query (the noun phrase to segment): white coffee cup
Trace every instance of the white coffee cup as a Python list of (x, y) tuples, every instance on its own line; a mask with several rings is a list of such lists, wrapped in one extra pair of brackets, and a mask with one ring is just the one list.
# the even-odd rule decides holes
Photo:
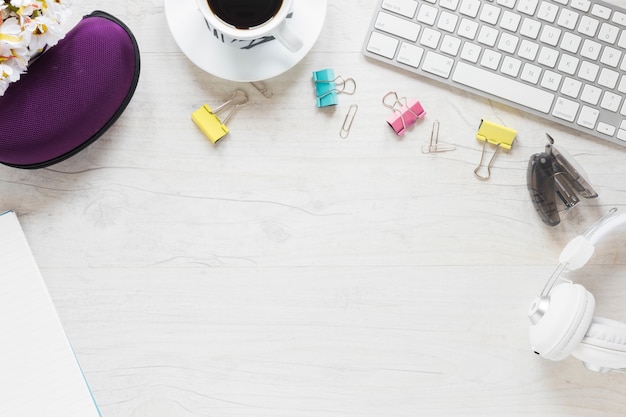
[[(214, 36), (223, 43), (241, 49), (249, 49), (271, 40), (276, 39), (290, 51), (295, 52), (302, 48), (303, 42), (289, 27), (289, 21), (293, 8), (294, 0), (275, 0), (278, 8), (266, 21), (257, 21), (253, 27), (243, 27), (234, 15), (226, 15), (219, 10), (219, 3), (227, 4), (229, 0), (197, 0), (198, 7)], [(251, 0), (250, 3), (254, 8), (255, 0)], [(256, 16), (261, 19), (268, 16)]]

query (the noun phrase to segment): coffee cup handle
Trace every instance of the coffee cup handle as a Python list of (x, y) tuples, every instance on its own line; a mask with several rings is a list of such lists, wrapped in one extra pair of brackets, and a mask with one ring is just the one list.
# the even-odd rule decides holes
[(278, 27), (274, 37), (283, 44), (286, 48), (292, 52), (296, 52), (303, 47), (303, 43), (301, 39), (289, 28), (287, 22), (283, 22), (283, 24)]

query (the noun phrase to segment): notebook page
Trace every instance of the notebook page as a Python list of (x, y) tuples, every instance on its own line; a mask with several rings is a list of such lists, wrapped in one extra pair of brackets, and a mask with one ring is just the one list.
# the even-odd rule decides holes
[(72, 349), (62, 327), (43, 280), (14, 211), (0, 213), (0, 416), (31, 417), (101, 417)]

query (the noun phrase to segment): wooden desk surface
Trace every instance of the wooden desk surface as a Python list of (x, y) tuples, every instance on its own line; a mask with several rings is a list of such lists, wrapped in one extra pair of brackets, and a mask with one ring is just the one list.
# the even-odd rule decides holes
[[(527, 308), (549, 277), (565, 244), (613, 206), (626, 211), (626, 150), (543, 121), (522, 112), (368, 61), (360, 51), (376, 0), (330, 1), (324, 30), (312, 51), (294, 69), (265, 83), (275, 95), (267, 100), (252, 85), (224, 81), (200, 70), (181, 53), (168, 30), (162, 2), (74, 0), (74, 19), (100, 8), (122, 19), (135, 32), (142, 53), (142, 74), (136, 93), (124, 115), (102, 138), (77, 156), (50, 168), (30, 171), (0, 166), (0, 209), (16, 210), (103, 417), (238, 416), (242, 417), (447, 416), (626, 416), (626, 375), (590, 373), (573, 357), (557, 363), (538, 358), (529, 347)], [(546, 227), (535, 213), (526, 188), (526, 167), (530, 155), (543, 149), (547, 131), (586, 168), (600, 197), (580, 204), (555, 228)], [(574, 277), (596, 296), (598, 314), (626, 322), (626, 296), (624, 234), (614, 234), (601, 244), (591, 263)], [(237, 87), (247, 91), (251, 101), (230, 121), (231, 134), (216, 146), (208, 142), (189, 118), (202, 103), (221, 104)], [(483, 149), (474, 136), (482, 117), (519, 130), (512, 150), (498, 154), (489, 181), (479, 181), (472, 175)], [(334, 110), (315, 108), (310, 72), (329, 67), (358, 81), (357, 94), (342, 97)], [(384, 122), (389, 113), (380, 100), (390, 90), (420, 100), (429, 114), (405, 136), (399, 139)], [(435, 120), (440, 121), (440, 140), (456, 144), (454, 152), (426, 155), (421, 152)], [(360, 106), (349, 137), (341, 140), (338, 131), (351, 103)]]

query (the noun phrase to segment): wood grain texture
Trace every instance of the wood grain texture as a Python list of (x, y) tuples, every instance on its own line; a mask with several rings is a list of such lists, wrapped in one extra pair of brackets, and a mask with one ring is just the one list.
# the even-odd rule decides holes
[[(562, 247), (612, 206), (626, 211), (626, 165), (622, 148), (577, 134), (505, 106), (420, 79), (365, 59), (360, 50), (376, 1), (370, 0), (331, 1), (322, 35), (306, 58), (287, 73), (265, 82), (275, 95), (267, 100), (250, 85), (221, 80), (195, 67), (179, 50), (169, 32), (161, 2), (74, 0), (74, 20), (97, 8), (118, 16), (135, 32), (141, 50), (142, 72), (137, 92), (123, 116), (101, 139), (73, 158), (44, 170), (26, 171), (0, 166), (0, 209), (16, 210), (103, 417), (236, 416), (240, 417), (439, 416), (626, 416), (626, 376), (593, 374), (572, 358), (556, 364), (536, 357), (529, 348), (526, 308), (550, 275)], [(588, 172), (601, 197), (580, 203), (555, 229), (544, 226), (534, 211), (526, 187), (526, 166), (530, 155), (543, 149), (548, 131)], [(602, 242), (590, 265), (574, 277), (597, 297), (598, 314), (626, 321), (626, 255), (623, 232)], [(238, 87), (246, 91), (251, 101), (230, 122), (231, 134), (215, 146), (205, 139), (189, 117), (202, 103), (220, 104)], [(511, 151), (497, 155), (489, 182), (478, 181), (473, 174), (483, 146), (473, 137), (482, 117), (518, 129), (518, 137)], [(357, 81), (357, 92), (331, 110), (315, 108), (310, 72), (328, 67)], [(399, 139), (384, 122), (389, 112), (380, 101), (389, 90), (420, 99), (428, 115), (406, 135)], [(422, 155), (434, 120), (440, 120), (440, 139), (458, 145), (453, 153)], [(341, 139), (338, 132), (350, 104), (360, 106), (349, 138)]]

